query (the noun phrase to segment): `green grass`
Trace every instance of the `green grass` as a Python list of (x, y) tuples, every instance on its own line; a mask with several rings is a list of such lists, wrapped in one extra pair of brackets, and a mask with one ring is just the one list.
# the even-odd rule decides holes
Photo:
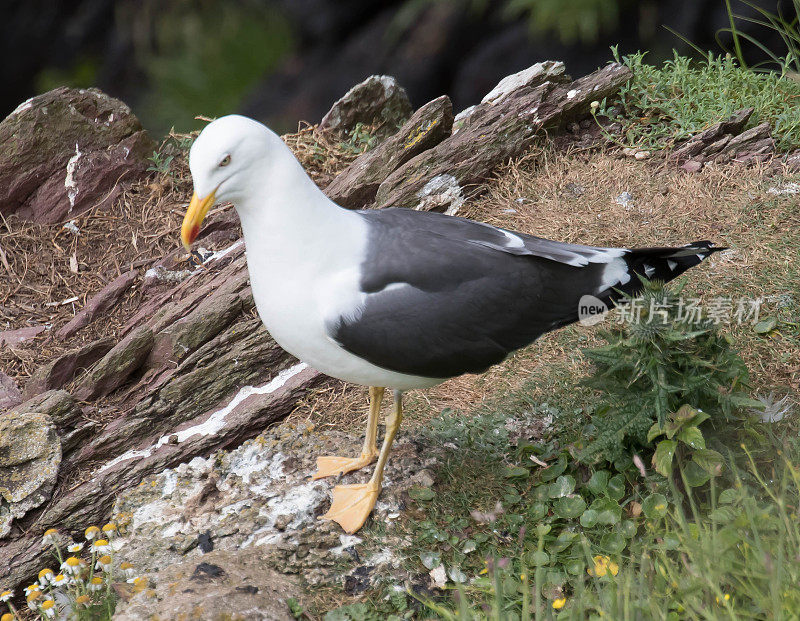
[(614, 57), (633, 71), (633, 79), (619, 91), (618, 98), (600, 107), (601, 113), (613, 105), (620, 109), (621, 114), (615, 118), (623, 124), (623, 133), (628, 144), (647, 149), (659, 149), (671, 146), (731, 116), (733, 112), (750, 106), (755, 110), (748, 127), (764, 122), (769, 122), (779, 150), (789, 150), (800, 147), (800, 116), (797, 111), (800, 100), (800, 83), (780, 73), (758, 73), (741, 66), (730, 56), (716, 56), (710, 53), (704, 61), (697, 62), (676, 53), (674, 58), (658, 67), (645, 63), (645, 53), (637, 53), (621, 58), (615, 48)]
[[(606, 336), (609, 345), (593, 351), (595, 393), (566, 388), (553, 393), (553, 406), (525, 396), (525, 388), (484, 405), (470, 418), (446, 412), (421, 431), (423, 443), (437, 451), (436, 483), (432, 488), (411, 488), (403, 521), (391, 533), (375, 523), (365, 533), (368, 540), (381, 541), (388, 536), (407, 543), (402, 549), (407, 575), (419, 577), (404, 599), (390, 584), (374, 590), (369, 600), (329, 612), (327, 621), (396, 618), (486, 619), (501, 621), (523, 619), (789, 619), (800, 602), (800, 584), (798, 508), (800, 504), (800, 443), (793, 419), (767, 426), (747, 409), (754, 403), (745, 396), (746, 372), (727, 338), (705, 323), (701, 328), (674, 320), (672, 307), (662, 329), (632, 325)], [(623, 434), (600, 455), (583, 462), (585, 443), (607, 423), (593, 415), (605, 403), (621, 409), (641, 409), (649, 432), (633, 443)], [(659, 386), (647, 382), (643, 370), (669, 363), (667, 415), (658, 423)], [(427, 590), (428, 578), (438, 572), (448, 577), (446, 591)], [(617, 376), (629, 366), (639, 378), (626, 392)], [(665, 291), (648, 282), (648, 294), (661, 298)], [(661, 350), (670, 352), (666, 363)]]

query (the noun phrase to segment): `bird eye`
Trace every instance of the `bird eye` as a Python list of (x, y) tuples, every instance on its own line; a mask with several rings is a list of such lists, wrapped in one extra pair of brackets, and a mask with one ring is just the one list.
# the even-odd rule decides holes
[(227, 155), (219, 162), (219, 167), (224, 167), (230, 164), (231, 159), (231, 155)]

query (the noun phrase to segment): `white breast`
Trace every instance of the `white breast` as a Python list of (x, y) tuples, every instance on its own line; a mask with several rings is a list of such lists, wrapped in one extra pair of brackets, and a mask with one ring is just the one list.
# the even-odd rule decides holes
[(325, 244), (311, 240), (298, 244), (298, 238), (289, 240), (271, 235), (264, 229), (245, 230), (248, 266), (254, 299), (260, 316), (270, 334), (282, 348), (307, 364), (327, 375), (349, 382), (370, 386), (380, 386), (402, 390), (433, 386), (443, 380), (412, 376), (380, 368), (346, 351), (328, 335), (327, 326), (341, 316), (358, 317), (364, 296), (360, 289), (360, 266), (366, 253), (367, 234), (365, 221), (354, 214), (345, 212), (349, 217), (342, 222), (329, 223)]

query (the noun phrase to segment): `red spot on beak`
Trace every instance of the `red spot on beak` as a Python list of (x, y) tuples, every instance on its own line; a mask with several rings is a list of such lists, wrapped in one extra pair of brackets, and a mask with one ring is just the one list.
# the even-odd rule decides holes
[(188, 240), (190, 244), (194, 242), (198, 235), (200, 230), (200, 226), (196, 224), (192, 226), (192, 227), (189, 234)]

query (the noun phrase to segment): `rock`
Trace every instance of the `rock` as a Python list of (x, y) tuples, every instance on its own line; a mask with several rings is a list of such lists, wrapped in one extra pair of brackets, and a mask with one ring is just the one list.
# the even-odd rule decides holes
[(13, 519), (20, 518), (30, 510), (40, 506), (48, 500), (55, 485), (62, 454), (61, 447), (54, 423), (49, 417), (40, 413), (29, 412), (22, 414), (14, 412), (0, 414), (0, 538), (6, 537), (10, 532)]
[(781, 159), (779, 163), (787, 172), (791, 173), (795, 173), (800, 172), (800, 150), (797, 150), (788, 154)]
[(18, 415), (31, 412), (39, 413), (46, 416), (54, 422), (61, 440), (62, 452), (66, 453), (74, 448), (79, 442), (87, 437), (95, 430), (96, 424), (84, 419), (84, 412), (69, 393), (63, 390), (50, 390), (34, 397), (18, 405), (14, 410)]
[(203, 562), (188, 560), (162, 569), (147, 577), (157, 588), (144, 590), (119, 603), (113, 617), (115, 621), (139, 621), (145, 619), (158, 619), (162, 621), (175, 621), (189, 619), (201, 619), (207, 621), (290, 621), (295, 618), (290, 612), (286, 601), (302, 594), (297, 580), (280, 573), (262, 558), (257, 549), (242, 551), (215, 551), (203, 556)]
[(115, 304), (120, 297), (133, 285), (137, 276), (137, 270), (131, 270), (118, 277), (107, 285), (91, 298), (81, 310), (66, 324), (56, 332), (56, 337), (60, 339), (68, 339)]
[(132, 332), (116, 345), (88, 370), (87, 374), (81, 380), (79, 385), (74, 394), (78, 400), (91, 400), (109, 393), (118, 387), (135, 371), (144, 363), (153, 345), (154, 339), (152, 330), (148, 327), (144, 326)]
[(0, 332), (0, 347), (13, 347), (33, 338), (45, 330), (45, 326), (38, 325), (40, 326), (34, 326)]
[(731, 162), (748, 163), (763, 161), (772, 157), (776, 148), (769, 123), (763, 123), (747, 130), (743, 130), (755, 110), (752, 107), (736, 111), (728, 120), (718, 123), (690, 138), (672, 152), (670, 157), (688, 172), (698, 172), (706, 162), (725, 163)]
[[(401, 564), (395, 547), (371, 553), (360, 549), (361, 537), (344, 534), (337, 524), (317, 519), (328, 508), (330, 491), (336, 481), (308, 479), (318, 456), (359, 447), (361, 438), (337, 431), (320, 432), (308, 427), (283, 422), (231, 451), (219, 451), (208, 458), (196, 458), (155, 474), (144, 483), (119, 494), (111, 517), (124, 527), (123, 554), (142, 573), (151, 577), (157, 591), (172, 587), (174, 580), (159, 573), (161, 569), (175, 564), (189, 568), (177, 582), (179, 590), (187, 585), (194, 570), (201, 562), (226, 568), (213, 558), (218, 551), (260, 558), (264, 568), (300, 578), (302, 585), (340, 584), (345, 578), (342, 565), (358, 563), (359, 583), (365, 588), (380, 577), (375, 568), (391, 569)], [(400, 516), (403, 496), (412, 485), (433, 482), (432, 469), (438, 457), (427, 450), (424, 444), (406, 434), (398, 438), (385, 471), (384, 486), (373, 519), (384, 521), (389, 531), (395, 518)], [(371, 469), (343, 476), (343, 483), (364, 482), (371, 475)], [(199, 542), (205, 533), (213, 534), (214, 553), (205, 553)]]
[(176, 362), (184, 357), (215, 336), (235, 319), (242, 312), (242, 300), (238, 294), (227, 294), (207, 298), (191, 313), (158, 333), (148, 357), (147, 366), (154, 366), (162, 364), (166, 361)]
[(561, 81), (565, 70), (564, 63), (556, 61), (544, 61), (533, 65), (524, 70), (505, 77), (488, 93), (481, 100), (482, 104), (496, 104), (514, 91), (522, 87), (532, 87), (548, 81)]
[(22, 396), (17, 386), (16, 382), (10, 377), (1, 371), (0, 372), (0, 413), (22, 402)]
[(63, 354), (36, 370), (26, 383), (24, 391), (24, 398), (29, 399), (34, 396), (49, 390), (63, 387), (69, 382), (82, 370), (87, 368), (107, 353), (113, 346), (113, 340), (107, 338), (92, 342), (77, 349)]
[(480, 104), (465, 121), (460, 130), (434, 147), (416, 156), (393, 172), (379, 187), (376, 197), (376, 207), (400, 206), (417, 209), (434, 209), (454, 214), (465, 197), (467, 188), (484, 182), (499, 165), (529, 149), (542, 130), (559, 130), (572, 120), (588, 114), (590, 103), (612, 95), (632, 77), (629, 69), (617, 63), (612, 63), (592, 74), (568, 84), (545, 83), (534, 87), (523, 86), (508, 94), (496, 104)]
[(392, 76), (373, 75), (353, 87), (330, 108), (319, 125), (323, 129), (344, 132), (353, 130), (357, 123), (371, 124), (380, 123), (383, 128), (379, 133), (383, 135), (391, 134), (408, 119), (413, 110), (406, 92)]
[(61, 87), (30, 99), (22, 104), (0, 123), (0, 214), (16, 213), (26, 219), (42, 223), (55, 223), (99, 204), (111, 204), (121, 190), (119, 182), (135, 180), (146, 175), (147, 157), (155, 147), (137, 119), (125, 104), (95, 89), (73, 89)]
[(375, 148), (361, 155), (346, 169), (339, 174), (325, 189), (325, 193), (333, 200), (342, 206), (350, 208), (362, 208), (372, 202), (380, 184), (395, 170), (413, 157), (437, 144), (450, 135), (453, 123), (452, 104), (447, 96), (443, 96), (428, 103), (415, 112), (399, 131), (384, 141)]

